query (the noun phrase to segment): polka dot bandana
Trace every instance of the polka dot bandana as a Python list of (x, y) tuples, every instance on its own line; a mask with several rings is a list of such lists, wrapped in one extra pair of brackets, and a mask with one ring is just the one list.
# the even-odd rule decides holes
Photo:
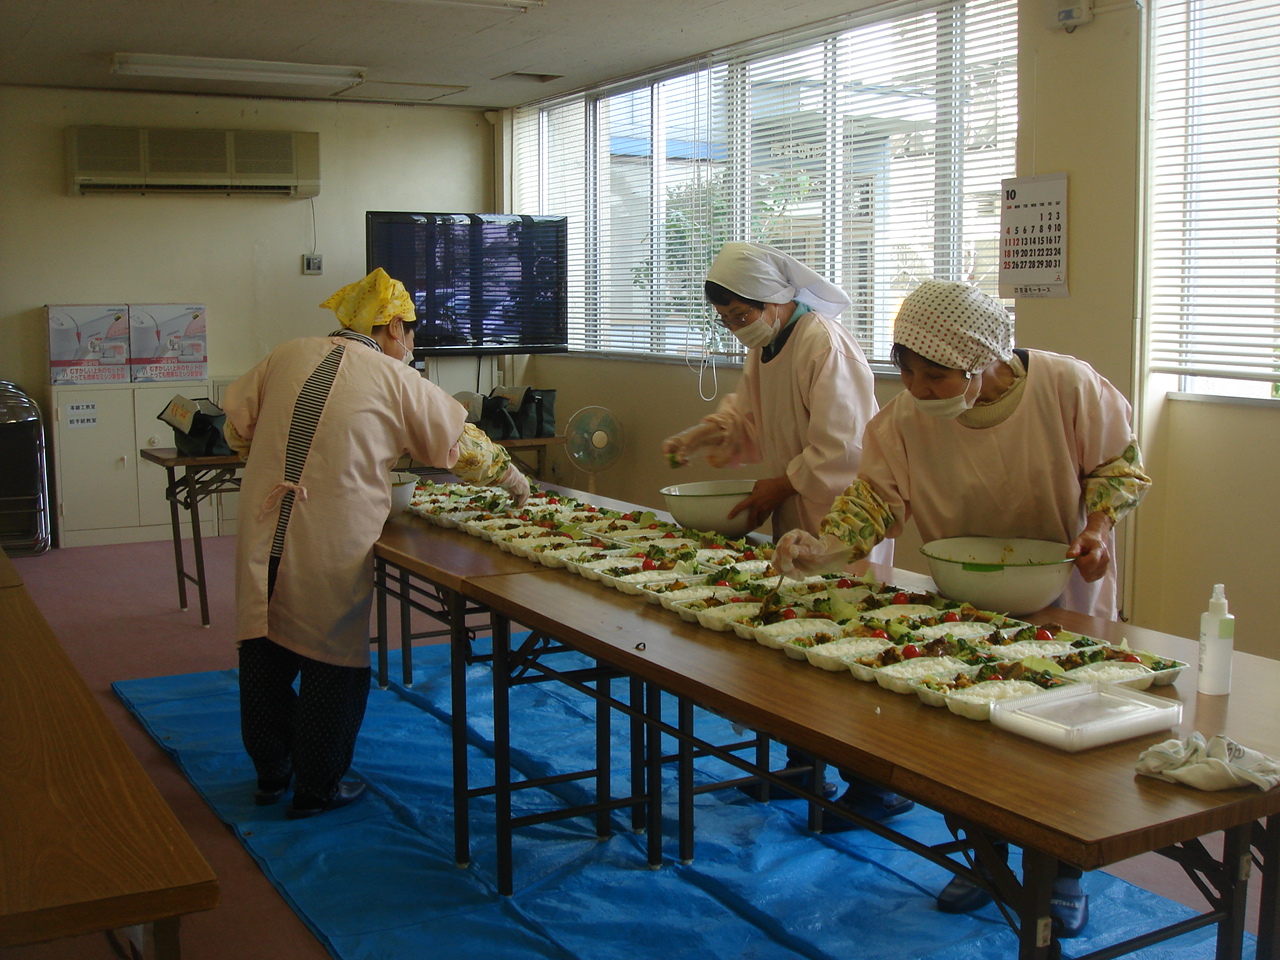
[(971, 372), (981, 370), (995, 360), (1009, 360), (1013, 347), (1013, 325), (1008, 313), (1000, 303), (975, 287), (958, 282), (924, 281), (904, 299), (895, 320), (894, 341), (927, 359), (946, 367)]
[(319, 305), (323, 308), (333, 309), (343, 327), (368, 336), (374, 326), (384, 325), (397, 318), (410, 323), (417, 320), (413, 302), (402, 283), (392, 279), (380, 266), (360, 281), (345, 286)]
[(740, 297), (767, 303), (785, 303), (795, 300), (805, 303), (820, 315), (834, 319), (850, 305), (850, 299), (840, 288), (826, 280), (810, 268), (781, 250), (762, 244), (743, 242), (730, 242), (723, 245), (705, 278), (719, 284)]

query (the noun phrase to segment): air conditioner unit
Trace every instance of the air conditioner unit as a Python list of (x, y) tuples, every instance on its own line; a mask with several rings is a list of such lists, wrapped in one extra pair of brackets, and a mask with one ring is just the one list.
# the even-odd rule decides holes
[(319, 195), (318, 133), (311, 132), (258, 130), (225, 130), (91, 126), (68, 127), (66, 141), (69, 192), (73, 195), (124, 193), (213, 194), (307, 198)]

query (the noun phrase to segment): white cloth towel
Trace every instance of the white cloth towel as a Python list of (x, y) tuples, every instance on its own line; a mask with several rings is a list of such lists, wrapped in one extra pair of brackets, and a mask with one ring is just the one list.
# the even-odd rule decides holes
[(1138, 773), (1188, 785), (1203, 790), (1220, 790), (1252, 785), (1266, 791), (1280, 783), (1280, 764), (1271, 758), (1223, 736), (1213, 736), (1207, 740), (1198, 732), (1194, 732), (1184, 740), (1170, 739), (1147, 749), (1140, 755), (1137, 765)]

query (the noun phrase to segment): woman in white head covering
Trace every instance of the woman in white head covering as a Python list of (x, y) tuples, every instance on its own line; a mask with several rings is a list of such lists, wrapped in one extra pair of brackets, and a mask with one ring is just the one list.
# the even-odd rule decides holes
[[(859, 477), (838, 499), (821, 525), (821, 539), (799, 531), (784, 536), (774, 557), (781, 569), (801, 575), (840, 567), (864, 555), (881, 537), (896, 536), (913, 517), (923, 541), (969, 535), (1034, 538), (1061, 542), (1076, 567), (1058, 606), (1114, 620), (1117, 609), (1113, 525), (1136, 506), (1150, 485), (1130, 423), (1130, 405), (1117, 389), (1081, 360), (1044, 351), (1015, 349), (1011, 320), (1001, 304), (967, 284), (927, 281), (905, 298), (895, 322), (893, 355), (905, 387), (868, 425)], [(1087, 902), (1075, 875), (1059, 878), (1052, 905), (1065, 937), (1078, 934), (1087, 920)], [(967, 912), (990, 899), (984, 891), (956, 878), (939, 897), (940, 910)]]
[[(858, 344), (836, 319), (851, 303), (842, 290), (788, 254), (767, 245), (733, 241), (723, 246), (707, 273), (705, 292), (723, 324), (748, 350), (739, 388), (698, 424), (666, 440), (662, 449), (673, 466), (685, 463), (695, 451), (705, 450), (712, 466), (761, 465), (752, 493), (729, 513), (749, 511), (753, 528), (772, 516), (774, 537), (796, 527), (816, 533), (832, 502), (857, 474), (864, 426), (877, 411), (872, 372)], [(891, 563), (891, 546), (884, 547), (874, 560)]]
[[(694, 451), (705, 448), (712, 466), (758, 465), (763, 477), (755, 482), (751, 494), (731, 510), (729, 516), (749, 510), (753, 528), (772, 515), (774, 538), (791, 529), (815, 532), (836, 498), (857, 475), (864, 427), (877, 410), (872, 372), (858, 344), (836, 319), (851, 303), (843, 291), (788, 254), (760, 243), (727, 242), (709, 269), (704, 289), (721, 322), (748, 350), (739, 388), (698, 424), (665, 441), (662, 449), (673, 465), (683, 464)], [(840, 769), (849, 786), (838, 802), (865, 816), (883, 820), (909, 811), (915, 803)], [(824, 812), (823, 832), (849, 829), (853, 822)], [(892, 542), (877, 545), (871, 560), (888, 565), (892, 563)], [(808, 764), (812, 759), (788, 750), (789, 766)]]

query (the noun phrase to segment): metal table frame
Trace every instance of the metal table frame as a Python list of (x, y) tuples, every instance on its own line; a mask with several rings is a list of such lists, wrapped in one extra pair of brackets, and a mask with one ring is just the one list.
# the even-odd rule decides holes
[[(238, 474), (245, 464), (238, 455), (199, 457), (180, 456), (173, 447), (139, 450), (141, 458), (165, 467), (167, 473), (166, 498), (169, 503), (180, 609), (188, 610), (187, 583), (193, 583), (197, 588), (202, 626), (210, 626), (210, 621), (199, 506), (201, 501), (216, 494), (239, 492), (241, 479)], [(193, 555), (195, 574), (187, 573), (182, 542), (180, 507), (188, 512), (191, 520)]]
[[(608, 835), (610, 811), (630, 807), (633, 828), (648, 830), (647, 859), (652, 868), (663, 863), (659, 803), (664, 767), (674, 767), (677, 787), (678, 857), (687, 863), (694, 854), (693, 797), (696, 793), (756, 782), (780, 782), (783, 771), (768, 769), (768, 735), (738, 743), (716, 744), (696, 734), (694, 702), (662, 685), (647, 669), (633, 670), (626, 655), (614, 662), (606, 640), (582, 649), (558, 634), (559, 615), (533, 612), (503, 598), (500, 585), (549, 574), (539, 568), (488, 575), (465, 575), (433, 560), (419, 564), (400, 541), (395, 547), (403, 563), (378, 558), (380, 603), (393, 596), (402, 603), (402, 625), (407, 623), (406, 604), (440, 619), (450, 640), (456, 861), (461, 867), (470, 863), (468, 804), (477, 797), (494, 796), (499, 891), (513, 892), (512, 832), (519, 827), (566, 817), (595, 816), (598, 835)], [(1243, 949), (1247, 885), (1254, 864), (1262, 874), (1262, 904), (1256, 956), (1270, 960), (1280, 959), (1280, 813), (1258, 819), (1223, 826), (1223, 853), (1215, 858), (1197, 837), (1152, 850), (1178, 864), (1205, 898), (1210, 909), (1199, 915), (1094, 952), (1076, 960), (1104, 960), (1216, 923), (1218, 960), (1238, 960)], [(946, 813), (957, 839), (942, 844), (926, 845), (884, 824), (849, 814), (816, 794), (801, 792), (792, 781), (785, 785), (810, 801), (810, 827), (818, 827), (821, 809), (831, 809), (861, 826), (990, 890), (1019, 938), (1019, 956), (1031, 960), (1059, 956), (1061, 947), (1052, 933), (1049, 899), (1060, 858), (960, 815), (933, 799), (927, 804)], [(561, 682), (591, 697), (596, 704), (597, 753), (593, 767), (532, 780), (512, 779), (509, 691), (530, 682)], [(467, 666), (487, 657), (473, 650), (474, 632), (466, 626), (465, 612), (489, 611), (493, 630), (492, 668), (494, 737), (494, 773), (492, 785), (471, 786), (467, 766)], [(570, 804), (529, 817), (513, 816), (511, 798), (517, 790), (551, 787), (572, 781), (595, 780), (595, 802)], [(631, 791), (626, 797), (611, 797), (609, 717), (615, 710), (630, 719)], [(744, 777), (712, 784), (693, 784), (693, 759), (700, 754), (714, 755), (744, 772)], [(1018, 842), (1023, 849), (1022, 878), (1017, 877), (994, 847), (999, 842)], [(590, 659), (591, 667), (562, 669), (553, 662), (555, 655), (572, 650)], [(531, 627), (530, 618), (541, 625), (513, 649), (510, 642), (512, 622)], [(662, 717), (662, 693), (676, 697), (675, 723)], [(676, 738), (677, 752), (664, 757), (660, 748), (662, 735)], [(628, 700), (613, 695), (614, 680), (628, 682)], [(452, 590), (421, 571), (439, 569), (441, 578), (454, 581)], [(379, 644), (387, 644), (385, 616), (380, 619)], [(820, 756), (811, 743), (795, 742), (798, 748)], [(814, 782), (821, 783), (823, 761), (818, 760)], [(421, 603), (418, 595), (435, 596), (435, 602)], [(408, 644), (407, 626), (402, 626), (402, 642)], [(383, 682), (387, 663), (380, 661)]]

